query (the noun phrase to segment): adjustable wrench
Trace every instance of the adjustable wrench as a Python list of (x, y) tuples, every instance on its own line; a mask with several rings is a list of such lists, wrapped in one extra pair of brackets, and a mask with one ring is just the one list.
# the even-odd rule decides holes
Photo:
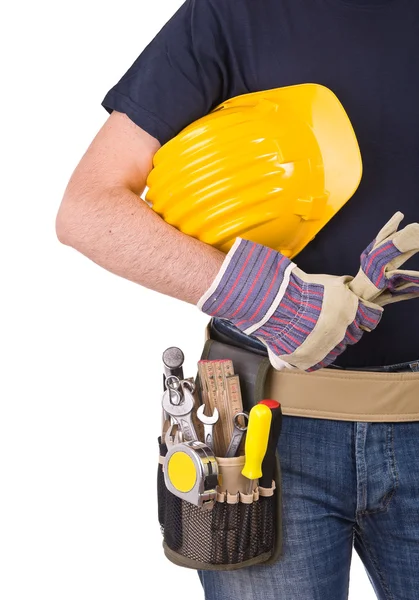
[(182, 433), (184, 441), (193, 441), (198, 439), (192, 420), (192, 412), (195, 402), (194, 397), (189, 388), (188, 385), (185, 385), (181, 382), (183, 394), (178, 403), (174, 404), (172, 401), (171, 391), (173, 395), (173, 390), (168, 389), (163, 393), (162, 406), (164, 411), (177, 422)]
[(204, 425), (204, 443), (212, 449), (210, 450), (214, 450), (213, 426), (217, 423), (219, 417), (219, 411), (215, 408), (212, 416), (207, 416), (204, 414), (205, 406), (203, 403), (198, 409), (196, 414), (198, 418)]

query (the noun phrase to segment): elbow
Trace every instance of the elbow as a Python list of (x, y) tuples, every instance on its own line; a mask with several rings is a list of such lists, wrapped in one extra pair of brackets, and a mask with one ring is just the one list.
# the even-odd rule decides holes
[(69, 220), (65, 212), (61, 206), (57, 214), (55, 222), (55, 230), (57, 238), (61, 243), (65, 245), (72, 246), (71, 239), (71, 229), (70, 225)]
[(69, 197), (64, 196), (56, 216), (55, 225), (55, 230), (57, 238), (62, 244), (73, 247), (73, 248), (77, 249), (79, 236), (79, 228), (76, 223), (80, 223), (80, 215), (78, 214), (77, 203), (73, 203)]
[(67, 225), (66, 220), (63, 216), (60, 209), (56, 217), (55, 224), (55, 230), (58, 241), (65, 245), (69, 245), (69, 230)]

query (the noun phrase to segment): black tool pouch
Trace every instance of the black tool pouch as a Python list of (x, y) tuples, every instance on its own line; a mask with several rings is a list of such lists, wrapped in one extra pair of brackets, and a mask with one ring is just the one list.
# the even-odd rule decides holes
[[(278, 453), (275, 476), (271, 488), (258, 488), (251, 494), (245, 493), (249, 482), (240, 474), (244, 464), (244, 456), (229, 458), (217, 458), (220, 476), (219, 493), (212, 509), (206, 511), (174, 495), (166, 488), (163, 471), (164, 454), (167, 450), (164, 444), (160, 444), (160, 458), (158, 470), (158, 514), (163, 536), (163, 546), (167, 558), (175, 564), (189, 568), (207, 570), (232, 570), (259, 564), (270, 564), (278, 560), (282, 552), (282, 515), (280, 463)], [(266, 377), (271, 366), (267, 358), (213, 339), (207, 339), (201, 358), (209, 360), (229, 359), (233, 361), (235, 373), (239, 375), (244, 409), (249, 411), (251, 407), (262, 399)]]

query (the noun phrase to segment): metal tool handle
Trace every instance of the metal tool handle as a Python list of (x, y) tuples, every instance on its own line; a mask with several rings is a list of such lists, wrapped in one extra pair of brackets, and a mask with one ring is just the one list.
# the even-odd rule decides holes
[(247, 429), (247, 424), (242, 426), (239, 424), (238, 417), (243, 417), (246, 423), (247, 423), (249, 416), (249, 414), (245, 412), (239, 412), (234, 416), (233, 420), (234, 428), (232, 436), (225, 456), (230, 458), (236, 456), (237, 452), (239, 448), (244, 435)]
[(164, 368), (164, 374), (166, 378), (171, 376), (175, 376), (180, 380), (184, 380), (183, 368), (182, 368), (184, 361), (184, 355), (181, 349), (177, 347), (168, 347), (163, 353), (162, 357)]
[(190, 441), (198, 439), (192, 419), (192, 413), (195, 402), (193, 395), (187, 386), (183, 386), (183, 396), (179, 402), (179, 397), (177, 397), (174, 402), (170, 392), (178, 394), (178, 390), (174, 390), (168, 389), (163, 393), (162, 406), (167, 415), (175, 419), (183, 433), (185, 440)]
[[(182, 366), (184, 362), (184, 355), (181, 349), (177, 347), (169, 347), (162, 353), (162, 358), (164, 370), (163, 377), (163, 389), (164, 393), (168, 389), (167, 380), (172, 376), (180, 382), (184, 378)], [(171, 397), (173, 402), (180, 402), (183, 395), (182, 387), (179, 385), (178, 391), (173, 391), (173, 387), (170, 390)], [(165, 428), (165, 423), (169, 421), (169, 416), (164, 409), (162, 412), (162, 434)]]

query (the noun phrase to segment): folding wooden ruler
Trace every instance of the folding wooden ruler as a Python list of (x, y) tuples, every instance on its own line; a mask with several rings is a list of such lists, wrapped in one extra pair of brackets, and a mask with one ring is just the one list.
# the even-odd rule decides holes
[(209, 406), (205, 414), (212, 414), (216, 407), (219, 413), (219, 420), (214, 427), (214, 447), (216, 455), (220, 456), (224, 456), (229, 445), (233, 433), (234, 427), (233, 419), (236, 414), (243, 411), (242, 397), (240, 387), (239, 376), (234, 374), (234, 370), (232, 360), (228, 359), (221, 360), (202, 360), (198, 362), (198, 372), (201, 391), (202, 402)]

